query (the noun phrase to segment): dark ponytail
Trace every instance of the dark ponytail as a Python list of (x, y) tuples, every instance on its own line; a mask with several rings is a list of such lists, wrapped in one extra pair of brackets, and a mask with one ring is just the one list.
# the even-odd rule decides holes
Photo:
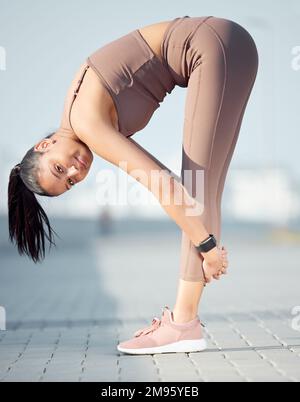
[[(11, 242), (15, 242), (17, 246), (19, 254), (26, 254), (36, 263), (41, 261), (45, 256), (45, 238), (50, 242), (50, 246), (55, 245), (52, 234), (56, 232), (52, 229), (46, 214), (37, 199), (34, 193), (46, 196), (53, 196), (43, 191), (43, 190), (36, 181), (38, 165), (38, 161), (42, 154), (34, 150), (33, 146), (26, 154), (21, 163), (17, 164), (10, 172), (8, 188), (8, 210), (9, 238)], [(45, 138), (51, 138), (51, 134)]]

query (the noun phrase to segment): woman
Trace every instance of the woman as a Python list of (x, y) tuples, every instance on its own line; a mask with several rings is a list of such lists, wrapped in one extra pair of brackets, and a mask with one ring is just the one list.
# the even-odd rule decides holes
[[(53, 245), (53, 231), (46, 215), (34, 195), (58, 196), (83, 180), (87, 175), (93, 160), (93, 153), (118, 166), (139, 181), (153, 193), (166, 211), (182, 230), (182, 236), (179, 287), (176, 302), (173, 311), (164, 306), (161, 319), (155, 316), (151, 325), (136, 332), (133, 338), (118, 345), (118, 350), (129, 354), (202, 351), (206, 348), (197, 311), (204, 286), (213, 279), (217, 280), (227, 272), (228, 262), (227, 250), (220, 246), (221, 200), (225, 179), (237, 140), (244, 112), (256, 77), (258, 65), (258, 53), (253, 39), (245, 29), (233, 21), (212, 16), (198, 17), (183, 16), (134, 30), (102, 47), (89, 56), (77, 73), (67, 94), (61, 124), (57, 131), (44, 138), (28, 151), (22, 161), (11, 171), (9, 183), (9, 227), (10, 239), (16, 242), (20, 254), (25, 253), (36, 262), (44, 258), (46, 238)], [(181, 174), (180, 178), (132, 139), (132, 135), (146, 126), (154, 112), (166, 96), (176, 85), (187, 88), (185, 108)], [(166, 193), (170, 194), (169, 201), (164, 203)]]

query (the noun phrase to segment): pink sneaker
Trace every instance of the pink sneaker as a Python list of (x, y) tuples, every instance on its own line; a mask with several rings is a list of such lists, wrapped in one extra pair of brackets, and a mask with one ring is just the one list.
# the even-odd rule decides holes
[(206, 349), (207, 345), (202, 333), (201, 323), (198, 316), (194, 319), (186, 323), (176, 323), (173, 319), (173, 313), (166, 305), (162, 310), (162, 318), (153, 317), (152, 325), (139, 330), (134, 333), (135, 337), (127, 341), (122, 342), (118, 344), (117, 349), (122, 352), (132, 354), (149, 354), (175, 352), (191, 352), (202, 351)]

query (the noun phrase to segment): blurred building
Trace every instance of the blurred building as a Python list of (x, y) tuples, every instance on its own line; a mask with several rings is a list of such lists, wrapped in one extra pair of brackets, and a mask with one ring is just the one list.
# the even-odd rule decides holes
[(280, 226), (288, 226), (300, 221), (300, 201), (299, 180), (294, 178), (288, 169), (272, 167), (266, 168), (251, 168), (231, 169), (225, 185), (226, 198), (225, 196), (223, 206), (224, 218), (236, 221), (246, 221), (254, 223), (262, 223)]
[(99, 234), (100, 234), (105, 236), (111, 234), (113, 231), (113, 225), (114, 221), (113, 214), (110, 209), (108, 205), (106, 205), (101, 209), (98, 221)]

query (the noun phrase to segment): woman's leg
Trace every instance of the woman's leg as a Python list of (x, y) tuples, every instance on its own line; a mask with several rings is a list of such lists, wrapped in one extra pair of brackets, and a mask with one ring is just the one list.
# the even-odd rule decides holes
[(176, 303), (173, 309), (173, 317), (175, 322), (182, 323), (190, 321), (195, 318), (198, 312), (198, 307), (202, 293), (204, 289), (204, 282), (200, 281), (187, 281), (179, 279), (177, 292)]
[[(202, 24), (197, 33), (201, 54), (200, 62), (190, 75), (186, 96), (182, 156), (181, 178), (188, 192), (203, 204), (202, 220), (209, 233), (214, 233), (220, 246), (221, 228), (221, 200), (227, 173), (237, 141), (245, 109), (256, 78), (258, 63), (258, 56), (256, 47), (252, 38), (244, 28), (232, 21), (220, 18), (212, 17)], [(176, 303), (173, 310), (175, 321), (187, 321), (193, 319), (197, 313), (198, 306), (205, 282), (202, 266), (203, 257), (197, 251), (186, 234), (182, 232), (180, 268), (180, 278)]]

